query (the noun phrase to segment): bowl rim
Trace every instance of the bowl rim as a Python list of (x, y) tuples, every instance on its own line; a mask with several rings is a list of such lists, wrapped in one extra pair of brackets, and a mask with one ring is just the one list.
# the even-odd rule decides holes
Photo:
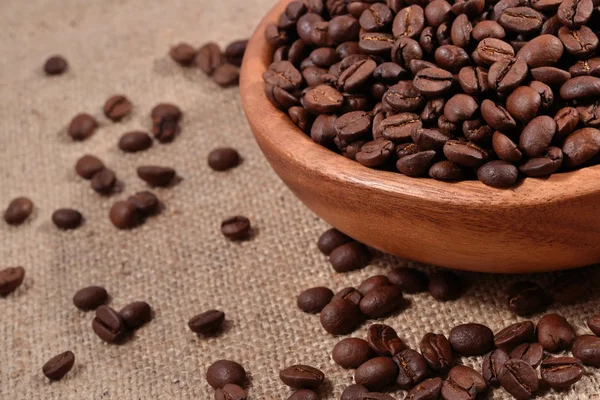
[(365, 186), (395, 196), (410, 197), (421, 200), (474, 207), (493, 207), (507, 208), (518, 206), (531, 206), (541, 203), (554, 203), (577, 197), (585, 197), (600, 192), (600, 165), (588, 167), (573, 171), (555, 174), (547, 178), (523, 178), (516, 186), (506, 189), (500, 189), (487, 186), (478, 181), (445, 182), (429, 178), (412, 178), (399, 173), (368, 168), (353, 160), (348, 159), (314, 142), (292, 122), (288, 115), (274, 106), (265, 95), (265, 85), (262, 76), (270, 64), (274, 50), (267, 44), (264, 33), (265, 27), (271, 23), (277, 23), (279, 16), (291, 0), (279, 0), (269, 11), (257, 27), (248, 43), (240, 73), (240, 91), (243, 108), (258, 144), (268, 143), (270, 148), (278, 149), (288, 162), (296, 165), (300, 171), (307, 168), (326, 182), (343, 181), (349, 184)]

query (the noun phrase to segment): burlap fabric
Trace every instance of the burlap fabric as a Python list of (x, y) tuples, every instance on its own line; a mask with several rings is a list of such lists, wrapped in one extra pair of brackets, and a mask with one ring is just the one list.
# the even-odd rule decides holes
[[(278, 370), (293, 363), (306, 363), (322, 369), (328, 378), (322, 392), (322, 399), (337, 399), (354, 374), (335, 366), (329, 354), (337, 339), (323, 332), (316, 316), (303, 314), (295, 307), (295, 296), (300, 290), (320, 284), (336, 289), (357, 284), (364, 278), (410, 262), (381, 254), (367, 269), (343, 275), (334, 273), (316, 247), (316, 239), (328, 227), (294, 198), (269, 167), (254, 142), (242, 112), (237, 89), (220, 89), (196, 69), (182, 69), (166, 56), (169, 47), (181, 40), (198, 45), (210, 39), (222, 43), (249, 36), (272, 0), (169, 1), (151, 0), (3, 0), (0, 5), (0, 180), (0, 204), (5, 205), (16, 195), (30, 196), (36, 204), (35, 216), (22, 227), (12, 228), (0, 222), (0, 265), (23, 265), (28, 273), (21, 289), (6, 298), (0, 298), (0, 399), (211, 399), (214, 393), (203, 378), (208, 364), (223, 357), (241, 362), (250, 375), (249, 392), (252, 399), (285, 399), (292, 392), (278, 380)], [(517, 320), (506, 308), (502, 289), (518, 277), (463, 274), (472, 284), (466, 295), (455, 303), (437, 303), (426, 294), (412, 296), (412, 304), (406, 311), (386, 319), (413, 348), (427, 330), (447, 333), (458, 322), (480, 321), (497, 330)], [(94, 314), (77, 311), (70, 300), (77, 289), (90, 284), (104, 285), (112, 295), (111, 305), (117, 309), (134, 300), (146, 300), (155, 308), (155, 318), (123, 346), (105, 345), (89, 327)], [(107, 217), (110, 204), (146, 187), (135, 175), (136, 166), (152, 163), (174, 166), (183, 179), (174, 187), (156, 190), (167, 210), (138, 229), (126, 232), (114, 229)], [(149, 129), (149, 111), (154, 104), (165, 101), (177, 103), (185, 113), (181, 134), (173, 144), (159, 145), (137, 155), (123, 154), (116, 147), (119, 135), (131, 129)], [(98, 195), (72, 171), (75, 161), (84, 153), (96, 154), (117, 172), (123, 192), (107, 198)], [(210, 308), (222, 309), (228, 314), (225, 332), (213, 338), (198, 338), (185, 326), (189, 317)], [(253, 240), (239, 244), (226, 241), (218, 231), (222, 218), (237, 214), (249, 216), (258, 233)], [(238, 169), (215, 174), (206, 166), (207, 151), (222, 144), (239, 148), (245, 161)], [(98, 116), (102, 126), (87, 142), (70, 142), (64, 130), (74, 114), (86, 111)], [(76, 366), (61, 382), (49, 383), (40, 369), (49, 358), (69, 348), (76, 354)], [(102, 116), (101, 107), (108, 95), (124, 93), (136, 104), (132, 116), (121, 123), (111, 123)], [(545, 399), (599, 399), (600, 373), (592, 369), (570, 393), (546, 392)], [(598, 292), (595, 288), (583, 303), (569, 307), (552, 307), (574, 323), (579, 334), (585, 332), (584, 319), (599, 310)], [(53, 209), (73, 206), (85, 215), (85, 225), (74, 232), (59, 232), (49, 220)], [(71, 69), (62, 77), (48, 78), (40, 71), (44, 58), (54, 52), (67, 56)], [(503, 390), (495, 390), (489, 399), (508, 398)], [(546, 284), (554, 275), (532, 277)], [(463, 361), (479, 368), (480, 358)], [(363, 337), (367, 326), (362, 326), (354, 335)], [(590, 269), (590, 277), (598, 284), (598, 276)]]

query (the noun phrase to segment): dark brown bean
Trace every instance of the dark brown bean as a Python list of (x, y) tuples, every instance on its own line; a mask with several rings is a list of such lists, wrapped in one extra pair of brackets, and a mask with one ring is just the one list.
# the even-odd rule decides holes
[(411, 294), (423, 292), (427, 290), (429, 281), (427, 275), (422, 271), (412, 268), (400, 267), (394, 269), (388, 274), (388, 278), (391, 283), (399, 287), (403, 292)]
[(357, 368), (354, 375), (354, 381), (358, 384), (362, 385), (369, 390), (377, 390), (385, 388), (388, 385), (395, 381), (398, 375), (398, 367), (391, 357), (377, 357), (367, 361)]
[(225, 219), (221, 224), (221, 233), (230, 240), (234, 241), (239, 240), (243, 240), (249, 238), (252, 234), (252, 230), (250, 222), (248, 218), (241, 216), (235, 216)]
[(440, 394), (442, 386), (442, 382), (441, 378), (437, 377), (428, 379), (418, 384), (409, 391), (405, 400), (437, 400)]
[[(247, 400), (247, 396), (243, 388), (238, 385), (229, 383), (223, 386), (215, 391), (215, 400)], [(314, 397), (312, 398), (308, 397), (304, 397), (304, 399), (309, 400), (318, 400), (318, 397)], [(302, 398), (298, 397), (298, 398), (291, 397), (287, 400), (296, 399), (301, 400)]]
[(469, 367), (461, 365), (457, 365), (451, 369), (446, 380), (443, 383), (441, 391), (441, 395), (443, 399), (451, 400), (458, 399), (467, 399), (472, 400), (476, 399), (478, 395), (486, 390), (487, 386), (482, 376), (475, 370)]
[(246, 372), (244, 368), (237, 362), (228, 360), (218, 360), (209, 366), (206, 373), (206, 378), (209, 385), (216, 389), (222, 388), (228, 384), (234, 384), (239, 386), (243, 386), (247, 379)]
[(129, 114), (132, 110), (133, 106), (129, 99), (123, 95), (114, 95), (109, 98), (105, 103), (103, 109), (105, 116), (115, 122), (119, 121)]
[(523, 343), (514, 349), (510, 353), (510, 359), (520, 359), (526, 362), (531, 365), (534, 369), (538, 367), (542, 361), (544, 357), (544, 348), (538, 343)]
[(152, 308), (147, 302), (143, 301), (136, 301), (127, 305), (120, 310), (119, 314), (123, 320), (125, 325), (128, 329), (133, 330), (137, 329), (152, 319)]
[(446, 142), (443, 148), (444, 153), (448, 160), (460, 166), (474, 168), (481, 166), (488, 158), (488, 153), (477, 145), (469, 142), (460, 142), (455, 140), (451, 140)]
[(54, 357), (45, 363), (42, 369), (44, 374), (48, 379), (53, 380), (59, 380), (63, 378), (72, 368), (75, 362), (75, 354), (71, 351), (66, 351)]
[(7, 224), (12, 225), (19, 225), (23, 223), (32, 213), (34, 208), (34, 204), (29, 198), (23, 197), (17, 197), (10, 202), (7, 208), (4, 213), (4, 219)]
[(600, 313), (599, 315), (595, 315), (591, 317), (587, 320), (587, 325), (592, 332), (597, 336), (600, 336)]
[(416, 351), (411, 349), (406, 349), (394, 355), (393, 359), (398, 366), (399, 373), (395, 383), (402, 389), (407, 390), (425, 379), (429, 372), (427, 363), (424, 357)]
[(67, 130), (69, 135), (74, 140), (81, 141), (86, 139), (90, 137), (95, 131), (98, 126), (98, 123), (94, 117), (88, 114), (84, 113), (80, 113), (75, 116), (71, 121), (69, 125)]
[(548, 357), (541, 365), (541, 377), (548, 385), (554, 389), (564, 389), (568, 388), (580, 380), (585, 372), (581, 361), (573, 357)]
[(428, 289), (433, 298), (439, 301), (450, 301), (458, 299), (464, 290), (464, 285), (460, 278), (452, 271), (439, 271), (430, 275), (429, 287)]
[(93, 330), (98, 337), (104, 341), (110, 343), (118, 342), (126, 333), (125, 325), (123, 320), (117, 312), (111, 308), (105, 305), (101, 305), (96, 310), (95, 318), (92, 322), (92, 326)]
[(221, 328), (225, 319), (225, 315), (222, 311), (216, 310), (209, 310), (195, 316), (188, 321), (188, 327), (195, 333), (204, 334), (208, 334), (213, 333)]
[(209, 42), (200, 47), (198, 51), (196, 56), (195, 61), (198, 66), (204, 73), (208, 75), (212, 75), (219, 66), (225, 62), (225, 59), (218, 44), (211, 42)]
[(326, 306), (323, 309), (320, 314), (320, 322), (324, 329), (329, 333), (335, 335), (343, 335), (352, 332), (361, 321), (363, 317), (359, 308), (358, 305), (347, 299), (343, 298), (333, 300)]
[(297, 297), (297, 306), (303, 311), (307, 313), (318, 313), (330, 302), (334, 295), (330, 288), (323, 287), (312, 287), (314, 288), (307, 289), (301, 292)]
[(492, 349), (494, 345), (494, 336), (492, 331), (485, 325), (474, 323), (468, 323), (454, 327), (451, 331), (448, 339), (454, 350), (461, 355), (481, 355), (486, 353)]
[(131, 202), (127, 201), (118, 201), (113, 204), (109, 212), (109, 218), (114, 226), (120, 229), (129, 229), (134, 227), (139, 224), (141, 215), (139, 213), (136, 205)]
[(221, 148), (217, 148), (211, 151), (208, 156), (208, 164), (210, 168), (216, 171), (224, 171), (235, 167), (239, 165), (240, 161), (240, 155), (235, 149), (227, 147), (223, 147)]
[(25, 272), (24, 268), (19, 266), (20, 267), (11, 267), (0, 270), (0, 296), (5, 296), (15, 291), (19, 287), (20, 287), (23, 281), (25, 276)]
[(406, 346), (398, 336), (395, 330), (390, 326), (382, 324), (373, 324), (368, 328), (367, 335), (368, 344), (378, 355), (389, 356), (393, 356), (401, 351), (406, 349)]
[(506, 351), (510, 351), (517, 346), (523, 343), (533, 341), (534, 337), (535, 326), (532, 321), (523, 321), (512, 324), (495, 334), (494, 339), (494, 343), (497, 348), (502, 349)]
[(568, 167), (577, 167), (584, 164), (600, 153), (600, 130), (593, 128), (584, 128), (574, 132), (567, 137), (563, 143), (562, 148), (565, 162)]
[(424, 335), (424, 336), (420, 343), (420, 350), (430, 368), (438, 372), (443, 373), (447, 372), (452, 367), (453, 361), (453, 355), (452, 348), (447, 338), (442, 334), (436, 334), (431, 332)]
[(138, 177), (146, 182), (150, 185), (154, 187), (160, 187), (169, 185), (175, 176), (176, 172), (173, 168), (153, 165), (146, 166), (141, 166), (136, 169)]
[(357, 338), (345, 338), (338, 342), (334, 347), (332, 351), (332, 358), (337, 364), (347, 369), (359, 367), (373, 356), (373, 352), (369, 345), (365, 340)]
[(426, 176), (436, 155), (435, 150), (430, 150), (428, 151), (422, 151), (415, 154), (405, 156), (397, 161), (396, 168), (402, 173), (408, 176), (415, 177)]
[(402, 291), (397, 287), (393, 285), (386, 286), (383, 286), (367, 293), (360, 302), (360, 309), (363, 314), (370, 318), (378, 318), (393, 312), (399, 308), (404, 304), (404, 300), (402, 296)]
[(518, 315), (527, 315), (538, 311), (545, 307), (549, 302), (547, 294), (540, 286), (534, 283), (526, 281), (521, 281), (513, 284), (507, 289), (509, 309)]
[(309, 389), (315, 389), (324, 381), (324, 373), (313, 367), (305, 365), (294, 365), (284, 369), (279, 372), (279, 376), (283, 383), (293, 388), (300, 389), (304, 388)]
[(504, 365), (510, 358), (508, 354), (504, 350), (496, 349), (484, 358), (482, 365), (482, 375), (486, 383), (490, 386), (499, 386), (500, 384), (498, 377), (500, 370)]
[(90, 286), (81, 289), (76, 292), (73, 298), (73, 302), (76, 307), (81, 310), (85, 311), (94, 310), (104, 303), (108, 300), (108, 294), (105, 288), (98, 286)]
[(43, 69), (46, 74), (50, 76), (59, 75), (63, 74), (68, 68), (68, 64), (65, 58), (59, 55), (55, 55), (50, 57), (45, 61)]
[(537, 375), (534, 369), (527, 363), (521, 360), (511, 359), (504, 364), (500, 371), (499, 378), (502, 387), (514, 397), (519, 400), (525, 400), (531, 398), (537, 391), (539, 387), (539, 383)]
[(537, 328), (537, 337), (538, 341), (547, 352), (556, 352), (562, 350), (568, 350), (575, 339), (575, 333), (573, 328), (564, 317), (557, 314), (547, 314), (538, 321)]
[(577, 358), (583, 362), (583, 364), (588, 365), (595, 367), (600, 367), (600, 338), (596, 336), (590, 335), (583, 335), (577, 337), (573, 343), (572, 350), (573, 356)]
[(455, 164), (449, 161), (445, 160), (436, 163), (432, 165), (429, 171), (429, 176), (434, 179), (438, 180), (447, 181), (453, 181), (460, 180), (464, 178), (464, 174), (461, 168)]
[(170, 57), (176, 62), (181, 65), (185, 66), (189, 66), (194, 62), (196, 55), (196, 50), (190, 45), (186, 43), (180, 43), (170, 48), (169, 53)]
[(329, 261), (333, 269), (337, 272), (347, 272), (365, 267), (369, 262), (371, 257), (369, 249), (361, 243), (353, 241), (353, 242), (346, 243), (339, 246), (330, 253), (329, 257)]
[(80, 226), (83, 220), (83, 215), (78, 211), (73, 209), (63, 208), (55, 211), (52, 215), (52, 221), (58, 228), (66, 230), (74, 229)]
[(91, 185), (92, 189), (98, 193), (103, 195), (110, 194), (113, 190), (115, 186), (117, 181), (115, 173), (111, 169), (105, 168), (98, 172), (92, 177), (91, 181)]
[(477, 171), (477, 175), (479, 180), (486, 185), (497, 188), (508, 188), (514, 186), (518, 180), (519, 170), (512, 164), (502, 160), (493, 160), (480, 167)]

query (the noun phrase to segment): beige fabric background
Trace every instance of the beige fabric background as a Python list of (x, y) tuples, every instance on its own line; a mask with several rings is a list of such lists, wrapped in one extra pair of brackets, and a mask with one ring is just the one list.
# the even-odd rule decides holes
[[(170, 0), (2, 0), (0, 7), (0, 201), (2, 208), (16, 195), (30, 196), (37, 206), (34, 218), (22, 227), (12, 228), (0, 222), (0, 266), (24, 265), (28, 274), (21, 289), (0, 301), (0, 399), (211, 399), (214, 394), (203, 378), (208, 365), (221, 357), (236, 360), (245, 366), (251, 379), (248, 391), (252, 399), (285, 399), (292, 392), (278, 380), (278, 369), (298, 362), (322, 368), (328, 379), (321, 398), (336, 399), (352, 379), (353, 373), (337, 367), (328, 356), (337, 339), (323, 332), (316, 316), (302, 314), (295, 306), (295, 295), (302, 289), (322, 284), (337, 290), (395, 266), (411, 264), (382, 254), (365, 270), (344, 275), (334, 274), (316, 247), (317, 236), (328, 227), (297, 201), (270, 169), (253, 140), (242, 112), (236, 88), (221, 90), (197, 70), (177, 67), (166, 55), (170, 45), (182, 40), (198, 45), (212, 39), (222, 44), (248, 36), (273, 0)], [(473, 286), (460, 301), (442, 304), (423, 294), (412, 297), (413, 305), (403, 313), (386, 319), (412, 347), (426, 331), (445, 332), (459, 322), (480, 321), (497, 330), (517, 319), (506, 310), (502, 290), (517, 277), (462, 274)], [(106, 345), (91, 332), (92, 313), (79, 312), (70, 301), (76, 289), (93, 284), (105, 285), (112, 296), (111, 305), (118, 309), (133, 300), (147, 300), (154, 308), (156, 317), (123, 346)], [(111, 203), (145, 187), (135, 174), (135, 167), (147, 162), (174, 166), (184, 180), (174, 187), (155, 191), (166, 205), (166, 212), (131, 232), (117, 231), (106, 218)], [(138, 155), (123, 154), (115, 147), (120, 134), (132, 129), (150, 129), (149, 114), (151, 107), (162, 100), (178, 104), (185, 113), (181, 134), (173, 144), (158, 145)], [(123, 192), (108, 198), (99, 197), (73, 170), (74, 162), (86, 151), (100, 156), (124, 184)], [(200, 340), (187, 329), (186, 322), (192, 316), (211, 307), (227, 312), (227, 329), (217, 337)], [(249, 216), (259, 233), (254, 240), (238, 244), (228, 242), (219, 233), (220, 220), (235, 213)], [(206, 166), (207, 151), (222, 144), (237, 147), (244, 157), (244, 164), (231, 172), (215, 173)], [(65, 128), (72, 116), (83, 111), (97, 115), (102, 127), (87, 141), (75, 144), (66, 137)], [(583, 333), (585, 318), (600, 311), (598, 296), (599, 276), (589, 269), (596, 286), (585, 302), (571, 307), (555, 307)], [(76, 366), (61, 382), (49, 383), (40, 369), (49, 358), (69, 348), (76, 354)], [(136, 104), (132, 116), (122, 123), (112, 124), (101, 115), (103, 100), (115, 93), (124, 93)], [(591, 371), (568, 393), (547, 392), (545, 399), (599, 399), (600, 372)], [(52, 211), (59, 207), (74, 207), (82, 210), (87, 222), (77, 231), (60, 232), (49, 222)], [(45, 58), (52, 53), (64, 54), (71, 64), (68, 73), (58, 78), (45, 78), (40, 69)], [(503, 390), (495, 390), (489, 399), (508, 398)], [(557, 275), (532, 277), (543, 284)], [(480, 368), (480, 359), (464, 360)], [(364, 337), (365, 325), (355, 335)]]

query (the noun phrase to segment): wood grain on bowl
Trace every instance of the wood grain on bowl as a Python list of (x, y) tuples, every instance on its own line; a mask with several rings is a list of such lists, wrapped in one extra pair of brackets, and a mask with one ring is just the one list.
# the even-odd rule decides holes
[(538, 272), (578, 267), (600, 262), (600, 165), (566, 173), (556, 174), (547, 179), (527, 179), (511, 189), (494, 189), (476, 181), (449, 183), (426, 179), (411, 178), (397, 173), (373, 170), (345, 158), (315, 143), (292, 123), (288, 116), (274, 107), (265, 96), (262, 75), (270, 63), (273, 51), (264, 40), (264, 28), (269, 23), (275, 23), (290, 0), (282, 0), (268, 13), (255, 32), (247, 48), (241, 72), (240, 90), (244, 109), (254, 135), (263, 153), (275, 171), (299, 199), (320, 217), (338, 229), (358, 240), (383, 251), (416, 261), (465, 270), (510, 273)]

